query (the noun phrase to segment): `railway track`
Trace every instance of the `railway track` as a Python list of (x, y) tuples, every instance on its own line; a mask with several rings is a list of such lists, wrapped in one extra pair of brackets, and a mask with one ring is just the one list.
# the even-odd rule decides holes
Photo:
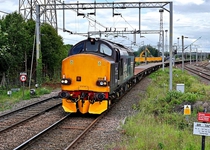
[(64, 116), (63, 113), (61, 106), (61, 102), (58, 98), (54, 97), (53, 98), (49, 98), (44, 100), (27, 106), (9, 113), (0, 116), (0, 129), (1, 127), (0, 136), (0, 149), (6, 149), (4, 150), (12, 149), (23, 142), (27, 140), (39, 132), (44, 128), (50, 124), (52, 124)]
[[(15, 139), (9, 143), (8, 143), (8, 147), (4, 147), (4, 149), (46, 149), (46, 147), (50, 149), (75, 149), (77, 146), (77, 144), (82, 142), (84, 138), (83, 138), (89, 130), (92, 132), (99, 129), (97, 128), (92, 128), (98, 123), (100, 119), (98, 119), (96, 115), (91, 116), (83, 115), (78, 116), (74, 114), (67, 115), (63, 112), (62, 108), (58, 106), (54, 109), (47, 109), (42, 112), (39, 109), (35, 110), (31, 109), (34, 107), (33, 105), (28, 108), (23, 108), (15, 112), (20, 112), (19, 115), (15, 116), (16, 113), (5, 114), (0, 116), (0, 119), (9, 117), (13, 118), (7, 120), (12, 120), (20, 116), (24, 116), (24, 114), (30, 114), (31, 111), (35, 118), (27, 120), (26, 118), (21, 120), (25, 120), (27, 121), (13, 126), (15, 127), (9, 129), (11, 130), (7, 130), (0, 132), (0, 136), (5, 137), (11, 136), (17, 134), (14, 134), (13, 130), (19, 130), (25, 133), (25, 127), (31, 131), (27, 131), (26, 134), (30, 134), (26, 138), (24, 134), (20, 134), (21, 140)], [(141, 68), (139, 69), (143, 71), (139, 77), (138, 82), (147, 75), (154, 71), (153, 69), (151, 70)], [(3, 143), (8, 141), (0, 139), (0, 147)], [(107, 110), (105, 114), (98, 116), (100, 118), (108, 112)], [(44, 103), (39, 105), (44, 107)], [(127, 92), (134, 87), (131, 87)], [(43, 126), (42, 129), (38, 127)], [(105, 130), (103, 128), (98, 130)], [(54, 100), (51, 100), (51, 104), (52, 102)], [(34, 113), (37, 112), (37, 115)], [(112, 105), (113, 107), (116, 105)], [(34, 127), (32, 130), (32, 126)]]
[[(3, 149), (37, 149), (37, 142), (40, 149), (45, 149), (46, 143), (52, 146), (56, 149), (62, 145), (62, 150), (65, 146), (67, 150), (68, 149), (73, 149), (78, 141), (84, 136), (86, 132), (90, 131), (91, 129), (108, 111), (104, 113), (96, 118), (96, 114), (93, 118), (89, 116), (85, 118), (79, 117), (69, 117), (70, 115), (65, 115), (60, 112), (60, 116), (55, 119), (44, 128), (40, 130), (35, 127), (32, 130), (29, 127), (31, 123), (34, 126), (39, 126), (40, 122), (48, 122), (40, 118), (47, 118), (47, 117), (51, 119), (51, 113), (59, 114), (56, 110), (60, 110), (64, 113), (61, 107), (61, 102), (55, 96), (54, 98), (50, 98), (37, 103), (35, 103), (0, 116), (1, 123), (0, 124), (1, 129), (0, 132), (0, 146), (8, 142), (7, 147), (3, 147)], [(14, 130), (20, 130), (20, 137), (19, 141), (15, 140), (9, 142), (3, 137), (11, 137), (11, 135), (14, 135)], [(79, 129), (78, 135), (69, 138), (69, 135), (72, 135), (72, 132), (76, 133)], [(68, 127), (72, 122), (76, 125), (72, 127)], [(56, 138), (58, 140), (55, 140), (55, 135), (60, 135), (59, 138)], [(57, 132), (65, 132), (62, 134), (53, 134)], [(31, 131), (24, 132), (28, 127)], [(65, 141), (65, 138), (71, 141), (61, 142), (59, 141)], [(44, 143), (40, 145), (41, 141), (48, 141)], [(124, 96), (123, 94), (116, 102)], [(15, 134), (15, 139), (19, 137)], [(113, 103), (112, 107), (116, 106)], [(26, 133), (30, 136), (25, 136)], [(65, 133), (67, 137), (63, 136)], [(63, 146), (64, 143), (68, 145)], [(89, 121), (83, 121), (85, 120), (91, 120)], [(132, 88), (131, 87), (126, 93)], [(47, 113), (50, 114), (43, 115)], [(58, 141), (57, 144), (55, 141)]]
[(42, 101), (37, 102), (21, 108), (10, 112), (2, 115), (0, 115), (0, 134), (4, 132), (8, 131), (15, 127), (40, 115), (47, 111), (48, 111), (56, 107), (61, 106), (61, 101), (57, 99), (59, 98), (53, 97), (54, 98), (49, 98)]
[[(90, 129), (109, 111), (107, 111), (99, 116), (95, 115), (74, 116), (75, 114), (64, 115), (64, 113), (61, 107), (61, 102), (56, 98), (50, 98), (40, 102), (32, 104), (22, 108), (6, 114), (1, 115), (0, 118), (1, 121), (0, 126), (2, 128), (0, 132), (0, 146), (3, 146), (2, 149), (37, 149), (37, 144), (39, 145), (39, 149), (45, 149), (46, 143), (54, 149), (60, 148), (61, 149), (74, 149), (75, 146), (87, 132), (95, 129)], [(48, 124), (45, 126), (40, 125), (38, 124)], [(10, 137), (7, 139), (3, 138), (5, 137)], [(56, 115), (56, 118), (51, 116)], [(111, 106), (114, 107), (116, 103)], [(72, 137), (68, 136), (72, 134)], [(64, 140), (68, 138), (68, 141)], [(121, 98), (121, 96), (116, 102)], [(44, 143), (41, 141), (46, 141)], [(14, 139), (11, 137), (14, 136)], [(12, 138), (12, 140), (8, 139)], [(45, 118), (46, 120), (42, 119)], [(33, 128), (30, 127), (33, 126)], [(15, 133), (18, 132), (18, 134)]]
[(44, 149), (48, 146), (48, 149), (63, 149), (67, 150), (74, 149), (78, 143), (78, 141), (82, 139), (87, 132), (91, 131), (92, 127), (97, 124), (97, 123), (105, 114), (105, 113), (99, 116), (97, 115), (75, 116), (75, 114), (69, 114), (65, 116), (61, 119), (52, 125), (48, 127), (31, 138), (13, 149), (16, 150), (26, 149), (31, 150), (40, 149)]
[[(106, 115), (111, 109), (111, 108), (115, 107), (118, 101), (126, 95), (121, 95), (123, 96), (119, 97), (113, 105), (111, 105), (110, 109), (100, 115), (92, 115), (88, 114), (84, 115), (76, 114), (68, 114), (50, 126), (41, 131), (26, 141), (22, 143), (13, 150), (19, 150), (26, 149), (30, 150), (41, 149), (45, 149), (45, 147), (47, 147), (53, 149), (58, 149), (73, 150), (82, 140), (86, 134), (87, 133), (91, 131), (96, 130), (94, 127), (102, 118), (106, 116)], [(130, 88), (125, 94), (130, 90), (133, 88)]]
[[(10, 130), (4, 131), (0, 134), (0, 137), (9, 137), (12, 139), (7, 141), (5, 138), (0, 138), (0, 146), (4, 145), (3, 149), (45, 149), (47, 145), (48, 149), (73, 149), (78, 141), (79, 139), (80, 143), (82, 138), (90, 129), (92, 131), (97, 129), (91, 129), (100, 119), (96, 119), (94, 115), (94, 117), (83, 115), (79, 117), (73, 117), (73, 114), (69, 115), (65, 115), (61, 107), (56, 107), (59, 109), (53, 111), (49, 110), (42, 113), (39, 109), (37, 112), (38, 116), (25, 122), (20, 124), (14, 125), (15, 129), (10, 128)], [(138, 82), (147, 75), (156, 70), (158, 67), (150, 69), (144, 67), (138, 69), (142, 70), (138, 73), (140, 78), (137, 79), (137, 83)], [(34, 113), (30, 107), (24, 112), (24, 109), (21, 109), (18, 116), (22, 116), (30, 112)], [(129, 87), (126, 93), (130, 91), (133, 87)], [(0, 119), (5, 117), (8, 115), (2, 115)], [(14, 135), (15, 135), (16, 140), (11, 138)], [(13, 119), (17, 117), (13, 115)], [(43, 103), (39, 106), (41, 106), (45, 103)], [(116, 105), (112, 105), (113, 108)], [(17, 133), (21, 135), (16, 135)], [(104, 115), (100, 115), (100, 117), (102, 116)], [(85, 121), (90, 120), (92, 121)], [(28, 134), (28, 136), (25, 135)], [(27, 119), (22, 119), (25, 120)]]
[(190, 65), (186, 65), (185, 68), (187, 71), (192, 72), (192, 73), (197, 75), (205, 79), (210, 81), (210, 74), (209, 70), (207, 70), (203, 68)]

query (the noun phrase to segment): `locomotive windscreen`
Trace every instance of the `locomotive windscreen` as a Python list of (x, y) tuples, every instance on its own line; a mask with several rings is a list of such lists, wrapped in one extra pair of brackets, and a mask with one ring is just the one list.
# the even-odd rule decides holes
[(82, 42), (78, 44), (71, 49), (70, 50), (68, 54), (68, 56), (80, 53), (83, 49), (84, 51), (84, 42)]
[(94, 43), (90, 41), (87, 40), (86, 43), (86, 51), (96, 51), (94, 52), (98, 51), (98, 45), (99, 45), (98, 41), (95, 41)]

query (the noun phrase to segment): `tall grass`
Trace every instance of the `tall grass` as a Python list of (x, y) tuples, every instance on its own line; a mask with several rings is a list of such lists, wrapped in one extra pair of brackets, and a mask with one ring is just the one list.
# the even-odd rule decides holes
[[(124, 131), (125, 135), (123, 136), (124, 142), (118, 145), (123, 149), (130, 150), (197, 150), (201, 149), (201, 136), (193, 135), (193, 122), (197, 122), (197, 112), (201, 111), (203, 110), (202, 106), (198, 107), (194, 107), (190, 116), (184, 116), (183, 112), (183, 108), (185, 104), (191, 104), (193, 108), (194, 103), (198, 101), (204, 102), (205, 101), (209, 101), (210, 86), (199, 82), (199, 78), (191, 76), (186, 72), (183, 73), (180, 69), (173, 69), (173, 90), (169, 92), (169, 71), (166, 67), (165, 71), (160, 70), (150, 75), (151, 81), (150, 85), (147, 89), (146, 94), (142, 95), (142, 99), (140, 101), (138, 106), (134, 108), (139, 110), (138, 115), (127, 118), (126, 124), (122, 127)], [(182, 82), (185, 86), (185, 92), (183, 93), (176, 91), (176, 84), (178, 84)], [(209, 137), (206, 137), (206, 149), (210, 149), (210, 144)]]
[[(126, 147), (127, 150), (163, 150), (161, 149), (170, 150), (196, 150), (201, 149), (201, 138), (200, 136), (196, 136), (192, 134), (192, 130), (190, 130), (191, 126), (187, 128), (181, 129), (179, 127), (175, 120), (174, 120), (173, 124), (171, 123), (167, 123), (167, 120), (163, 121), (163, 122), (159, 120), (154, 118), (154, 115), (150, 114), (147, 114), (143, 112), (141, 112), (137, 115), (129, 119), (124, 127), (125, 133), (126, 134), (124, 142), (123, 147)], [(177, 115), (173, 118), (175, 119), (176, 118), (181, 117)], [(209, 144), (206, 148), (210, 148)]]

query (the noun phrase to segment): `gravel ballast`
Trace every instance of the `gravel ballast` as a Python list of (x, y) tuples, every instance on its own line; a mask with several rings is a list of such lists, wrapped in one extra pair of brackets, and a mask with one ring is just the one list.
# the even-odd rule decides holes
[[(138, 105), (138, 104), (141, 99), (141, 95), (146, 92), (146, 89), (150, 82), (150, 79), (146, 77), (146, 78), (142, 79), (136, 86), (132, 88), (130, 92), (129, 92), (120, 100), (116, 106), (112, 108), (110, 112), (99, 122), (93, 131), (87, 134), (83, 140), (74, 150), (98, 150), (111, 149), (114, 147), (118, 148), (117, 147), (117, 143), (119, 143), (122, 141), (122, 137), (123, 133), (122, 134), (121, 126), (125, 121), (127, 117), (134, 115), (137, 111), (132, 108), (133, 105)], [(10, 110), (5, 111), (0, 113), (5, 113), (19, 108), (23, 106), (28, 105), (37, 101), (48, 98), (49, 97), (56, 96), (60, 90), (56, 90), (48, 94), (40, 97), (25, 101), (23, 101), (17, 104)]]

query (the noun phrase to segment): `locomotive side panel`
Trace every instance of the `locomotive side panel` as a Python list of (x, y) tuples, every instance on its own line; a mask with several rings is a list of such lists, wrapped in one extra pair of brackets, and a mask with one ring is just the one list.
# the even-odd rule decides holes
[(119, 70), (119, 77), (120, 75), (119, 80), (119, 84), (122, 84), (126, 82), (132, 78), (134, 74), (134, 67), (133, 63), (134, 61), (134, 57), (130, 56), (125, 56), (127, 57), (122, 57), (121, 60)]
[(114, 92), (116, 89), (118, 85), (118, 81), (119, 77), (118, 78), (119, 73), (118, 68), (118, 63), (115, 63), (111, 64), (111, 73), (110, 77), (111, 75), (110, 84), (110, 94)]

